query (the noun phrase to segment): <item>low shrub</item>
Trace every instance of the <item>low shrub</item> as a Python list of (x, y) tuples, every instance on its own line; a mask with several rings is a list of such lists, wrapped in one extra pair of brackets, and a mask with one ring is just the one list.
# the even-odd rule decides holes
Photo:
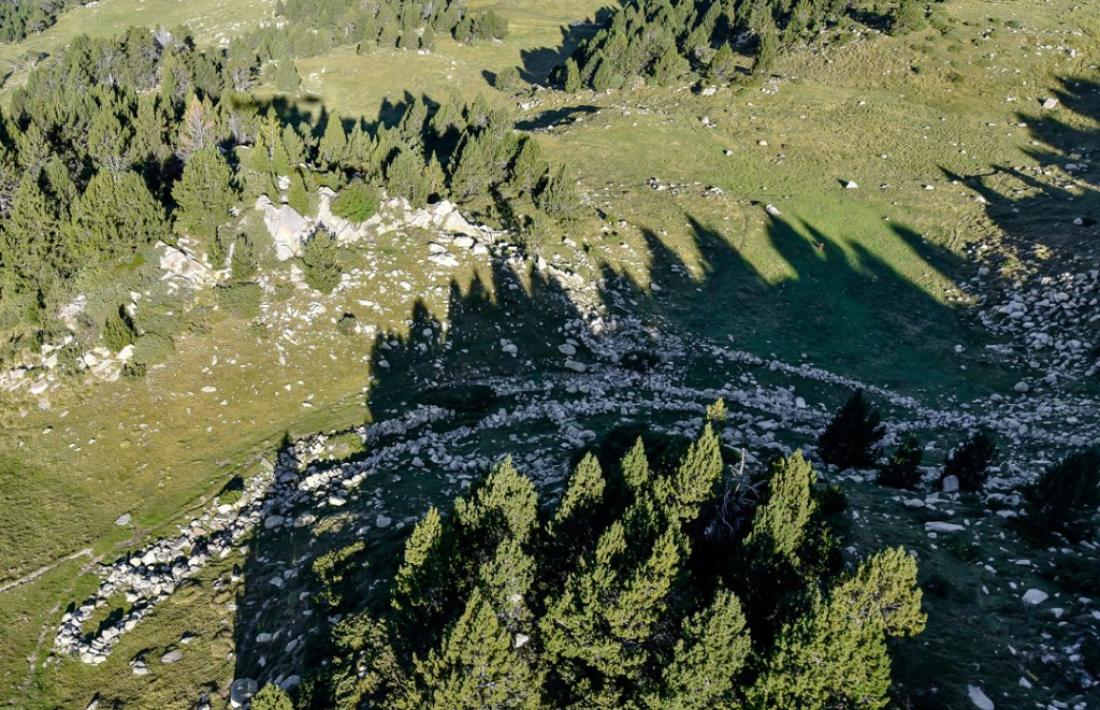
[(354, 223), (360, 223), (366, 221), (377, 212), (380, 202), (378, 190), (374, 186), (361, 181), (357, 181), (350, 184), (343, 189), (331, 203), (331, 210), (334, 215)]
[(885, 465), (881, 468), (877, 478), (878, 484), (886, 486), (907, 489), (915, 488), (921, 480), (919, 468), (923, 455), (923, 451), (919, 440), (911, 434), (906, 436)]
[(996, 444), (990, 435), (983, 431), (977, 431), (963, 444), (952, 452), (945, 463), (941, 479), (954, 475), (958, 480), (960, 490), (971, 492), (982, 490), (988, 476), (988, 468), (996, 453)]
[(129, 318), (124, 308), (120, 306), (117, 311), (113, 313), (105, 320), (102, 332), (102, 336), (105, 344), (112, 352), (117, 352), (134, 342), (135, 334)]
[(341, 271), (337, 258), (337, 245), (332, 236), (326, 230), (318, 230), (305, 245), (302, 258), (304, 279), (310, 287), (323, 293), (331, 293), (340, 282)]
[(148, 333), (137, 338), (134, 342), (132, 362), (139, 365), (149, 366), (161, 363), (168, 359), (175, 349), (174, 342), (171, 337), (157, 333)]
[(260, 306), (262, 295), (262, 288), (256, 283), (243, 283), (218, 287), (217, 292), (218, 303), (221, 308), (242, 319), (251, 319), (257, 317), (260, 313)]
[(878, 455), (878, 444), (885, 432), (885, 427), (881, 423), (881, 417), (864, 399), (862, 391), (855, 391), (837, 413), (818, 439), (819, 453), (823, 461), (842, 469), (856, 467), (871, 467)]
[(1025, 491), (1030, 523), (1035, 530), (1045, 534), (1056, 531), (1073, 540), (1090, 537), (1094, 527), (1094, 521), (1100, 501), (1100, 448), (1092, 448), (1069, 455), (1061, 461), (1051, 466)]

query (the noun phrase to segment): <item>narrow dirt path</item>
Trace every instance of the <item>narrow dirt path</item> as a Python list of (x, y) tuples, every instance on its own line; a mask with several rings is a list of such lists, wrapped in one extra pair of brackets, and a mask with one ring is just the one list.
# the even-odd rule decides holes
[(92, 548), (88, 547), (72, 553), (39, 568), (19, 578), (0, 585), (0, 593), (4, 593), (18, 587), (30, 582), (47, 573), (59, 566), (67, 562), (80, 557), (92, 557)]

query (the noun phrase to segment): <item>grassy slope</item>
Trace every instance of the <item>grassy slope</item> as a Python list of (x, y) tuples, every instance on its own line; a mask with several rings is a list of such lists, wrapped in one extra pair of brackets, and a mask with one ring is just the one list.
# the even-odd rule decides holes
[(26, 78), (21, 59), (27, 53), (53, 53), (82, 33), (97, 37), (113, 36), (132, 26), (161, 27), (169, 29), (187, 25), (200, 43), (221, 43), (263, 20), (272, 17), (273, 0), (241, 0), (234, 2), (210, 0), (101, 0), (94, 3), (69, 10), (59, 17), (57, 23), (43, 32), (33, 34), (20, 43), (0, 45), (0, 72), (15, 72), (4, 84), (5, 88), (20, 84)]
[[(985, 366), (972, 346), (962, 360), (946, 355), (955, 342), (979, 347), (981, 336), (961, 327), (944, 302), (960, 267), (950, 253), (968, 239), (993, 232), (980, 206), (960, 187), (947, 184), (937, 166), (973, 173), (997, 163), (1026, 164), (1031, 133), (1016, 124), (1015, 112), (1036, 113), (1035, 101), (1064, 77), (1087, 69), (1084, 49), (1096, 42), (1097, 10), (1064, 2), (1004, 4), (956, 0), (950, 11), (968, 23), (946, 38), (933, 33), (788, 57), (780, 69), (792, 76), (773, 97), (755, 88), (722, 91), (709, 99), (667, 90), (608, 96), (540, 94), (539, 111), (585, 104), (601, 111), (583, 122), (539, 137), (551, 154), (576, 164), (582, 184), (611, 217), (629, 224), (611, 238), (587, 237), (598, 257), (647, 284), (646, 265), (666, 249), (696, 271), (720, 274), (672, 306), (657, 299), (650, 306), (695, 328), (691, 308), (707, 303), (708, 327), (717, 337), (732, 332), (751, 350), (796, 360), (803, 352), (831, 367), (906, 389), (939, 392), (961, 384), (979, 391), (1004, 384), (1007, 374)], [(115, 383), (57, 399), (49, 412), (18, 404), (7, 405), (0, 449), (9, 455), (0, 480), (4, 577), (15, 577), (86, 545), (109, 557), (132, 534), (111, 524), (120, 513), (133, 510), (139, 533), (162, 531), (283, 435), (355, 424), (366, 415), (359, 392), (368, 380), (365, 342), (350, 345), (321, 333), (281, 366), (270, 344), (239, 322), (217, 323), (209, 334), (186, 339), (170, 363), (141, 381)], [(400, 99), (405, 89), (434, 97), (492, 91), (481, 74), (522, 61), (521, 50), (557, 46), (560, 23), (591, 13), (600, 3), (542, 4), (528, 1), (498, 4), (514, 30), (503, 45), (461, 47), (445, 41), (432, 57), (385, 51), (359, 58), (347, 50), (300, 62), (306, 89), (345, 113), (374, 115), (382, 98)], [(172, 673), (132, 678), (124, 663), (141, 647), (165, 648), (186, 628), (217, 629), (222, 617), (199, 594), (175, 599), (130, 635), (104, 669), (65, 663), (35, 678), (34, 704), (86, 702), (105, 677), (117, 677), (121, 694), (173, 707), (193, 703), (199, 683), (225, 680), (232, 664), (219, 665), (225, 649), (197, 642), (208, 663), (176, 666)], [(75, 560), (0, 598), (0, 696), (26, 706), (27, 658), (44, 627), (48, 646), (59, 603), (80, 599), (90, 578), (72, 579), (85, 560)], [(258, 13), (250, 4), (103, 1), (99, 6), (67, 14), (54, 29), (0, 55), (7, 59), (27, 49), (54, 47), (78, 31), (106, 32), (141, 20), (168, 25), (201, 15), (201, 36), (210, 39)], [(728, 195), (720, 199), (652, 193), (642, 183), (648, 177), (721, 186)], [(736, 251), (703, 252), (697, 243), (700, 230), (714, 230)], [(380, 325), (400, 325), (412, 301), (399, 299)], [(779, 205), (784, 223), (769, 221), (752, 201)], [(1078, 47), (1079, 59), (1035, 45), (1062, 42)], [(926, 235), (932, 247), (905, 236), (894, 225)], [(1025, 27), (1020, 33), (1003, 26), (1014, 15)], [(843, 191), (840, 179), (856, 180), (861, 190)], [(312, 409), (301, 406), (304, 391), (314, 394)], [(705, 129), (698, 119), (707, 114), (718, 128)], [(400, 265), (415, 274), (415, 254)], [(206, 383), (218, 386), (216, 395), (199, 392)], [(897, 338), (920, 349), (894, 348)], [(643, 228), (659, 237), (647, 244)], [(825, 243), (821, 254), (809, 242)]]

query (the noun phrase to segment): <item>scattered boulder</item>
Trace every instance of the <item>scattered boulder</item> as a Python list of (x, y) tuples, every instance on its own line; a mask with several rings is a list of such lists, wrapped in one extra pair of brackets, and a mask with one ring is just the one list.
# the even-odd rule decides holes
[(182, 660), (183, 656), (182, 650), (176, 649), (168, 652), (163, 655), (160, 660), (162, 664), (173, 664)]
[(1044, 603), (1049, 598), (1049, 594), (1037, 588), (1031, 588), (1026, 591), (1022, 597), (1023, 602), (1030, 605), (1038, 605)]
[(968, 685), (968, 696), (973, 705), (981, 710), (994, 710), (994, 703), (988, 697), (980, 687), (973, 685)]
[(246, 706), (259, 689), (257, 681), (250, 678), (240, 678), (233, 681), (230, 687), (230, 706), (234, 708), (240, 708)]

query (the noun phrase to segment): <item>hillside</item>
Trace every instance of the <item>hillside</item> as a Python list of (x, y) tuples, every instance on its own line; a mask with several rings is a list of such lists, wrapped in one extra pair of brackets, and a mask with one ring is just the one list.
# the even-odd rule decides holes
[[(655, 60), (628, 77), (595, 79), (600, 62), (624, 72), (635, 45), (615, 44), (616, 8), (590, 1), (475, 0), (372, 13), (370, 26), (350, 3), (103, 1), (64, 9), (49, 27), (0, 48), (4, 72), (0, 170), (0, 649), (0, 701), (13, 708), (236, 708), (265, 683), (285, 688), (298, 707), (332, 707), (369, 634), (346, 620), (389, 622), (396, 671), (356, 688), (377, 707), (399, 707), (396, 676), (410, 684), (405, 706), (448, 706), (412, 655), (445, 654), (448, 629), (478, 608), (450, 600), (438, 617), (392, 621), (409, 536), (432, 507), (463, 541), (459, 496), (471, 498), (506, 455), (531, 489), (533, 571), (505, 644), (545, 690), (539, 707), (564, 707), (563, 682), (592, 706), (673, 708), (674, 682), (651, 689), (601, 666), (600, 681), (550, 653), (555, 592), (589, 563), (553, 557), (553, 515), (586, 453), (598, 454), (610, 491), (622, 456), (641, 435), (654, 473), (676, 481), (679, 457), (710, 420), (722, 459), (696, 514), (706, 521), (730, 489), (751, 484), (729, 550), (774, 573), (775, 557), (749, 555), (753, 513), (766, 508), (776, 458), (803, 452), (816, 474), (807, 488), (836, 547), (810, 554), (790, 605), (766, 609), (733, 571), (712, 569), (705, 535), (677, 517), (660, 488), (595, 511), (576, 554), (588, 554), (635, 502), (653, 496), (656, 525), (683, 531), (682, 574), (707, 582), (669, 582), (668, 614), (639, 636), (645, 659), (619, 658), (621, 667), (664, 668), (715, 586), (741, 598), (756, 653), (715, 706), (835, 707), (787, 693), (775, 641), (804, 619), (825, 619), (863, 564), (900, 547), (915, 564), (916, 615), (865, 642), (883, 653), (889, 707), (947, 708), (1092, 707), (1100, 703), (1100, 583), (1093, 481), (1064, 494), (1034, 485), (1060, 462), (1100, 444), (1100, 8), (1068, 0), (950, 0), (940, 3), (802, 3), (768, 15), (695, 13), (682, 2), (646, 20)], [(859, 390), (885, 424), (871, 461), (840, 462), (820, 439), (836, 412)], [(959, 490), (951, 456), (979, 430), (997, 443), (977, 491)], [(911, 435), (920, 453), (909, 489), (877, 481)], [(463, 563), (489, 569), (507, 557), (483, 550)], [(625, 580), (645, 554), (615, 556)], [(1058, 514), (1048, 520), (1037, 494), (1058, 498)], [(897, 24), (904, 5), (920, 6), (912, 27)], [(1071, 528), (1059, 526), (1077, 500), (1086, 508)]]

